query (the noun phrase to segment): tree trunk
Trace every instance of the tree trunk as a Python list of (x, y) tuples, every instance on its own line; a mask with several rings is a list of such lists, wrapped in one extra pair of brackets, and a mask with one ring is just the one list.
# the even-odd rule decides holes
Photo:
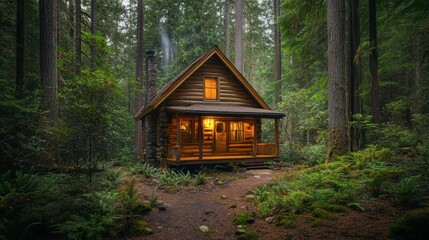
[(236, 0), (235, 11), (235, 48), (234, 46), (235, 52), (235, 66), (239, 72), (243, 74), (243, 22), (243, 0)]
[(227, 58), (230, 58), (230, 40), (231, 36), (230, 29), (230, 5), (230, 0), (225, 0), (224, 9), (225, 23), (224, 21), (225, 29), (225, 54)]
[(344, 45), (344, 1), (340, 0), (328, 0), (327, 9), (328, 42), (328, 114), (329, 118), (328, 123), (329, 136), (327, 160), (331, 160), (334, 156), (344, 154), (349, 151), (349, 141), (347, 132), (348, 122), (347, 116), (345, 74), (344, 70), (345, 66)]
[[(57, 87), (58, 83), (57, 78), (57, 44), (56, 40), (57, 36), (57, 30), (58, 1), (54, 0), (39, 0), (40, 36), (40, 52), (44, 54), (40, 54), (40, 65), (41, 85), (43, 90), (41, 102), (41, 107), (42, 111), (45, 115), (47, 125), (47, 129), (55, 127), (56, 125), (58, 113), (57, 98)], [(48, 156), (44, 156), (48, 162), (54, 161), (58, 163), (58, 145), (55, 137), (51, 134), (46, 134), (46, 140), (48, 148)]]
[(274, 95), (275, 100), (275, 104), (279, 103), (281, 100), (281, 45), (280, 30), (280, 26), (278, 20), (278, 19), (280, 15), (280, 1), (278, 0), (274, 0), (274, 13), (275, 27), (274, 31), (275, 35), (274, 41), (275, 57), (275, 97)]
[(370, 50), (369, 59), (370, 63), (371, 81), (371, 104), (373, 119), (376, 124), (381, 124), (380, 101), (379, 97), (378, 74), (378, 53), (377, 35), (376, 2), (378, 0), (369, 0), (369, 32)]
[(76, 69), (75, 68), (76, 74), (76, 75), (80, 75), (81, 71), (81, 57), (82, 53), (81, 44), (81, 15), (81, 0), (76, 0), (76, 12), (75, 10), (76, 16), (76, 20), (75, 24), (76, 24), (75, 30), (76, 32), (75, 41), (76, 61), (75, 65)]
[[(137, 20), (137, 44), (136, 75), (136, 80), (137, 86), (135, 92), (135, 114), (139, 111), (143, 105), (143, 99), (142, 95), (143, 87), (143, 78), (144, 56), (144, 45), (143, 47), (144, 39), (144, 0), (138, 0), (137, 13), (138, 11)], [(136, 153), (137, 157), (142, 157), (142, 146), (143, 142), (142, 137), (142, 121), (138, 120), (135, 127), (136, 129), (135, 145), (136, 149)]]
[[(349, 0), (349, 55), (348, 62), (350, 71), (349, 72), (349, 99), (350, 107), (349, 105), (350, 116), (351, 120), (357, 120), (352, 118), (357, 114), (362, 114), (361, 89), (361, 84), (362, 80), (361, 75), (361, 60), (359, 48), (360, 46), (360, 21), (359, 4), (359, 0)], [(363, 148), (363, 133), (361, 128), (357, 125), (350, 127), (350, 131), (351, 149), (353, 151)]]
[(25, 14), (26, 0), (17, 0), (17, 12), (16, 35), (16, 96), (21, 98), (23, 92), (24, 84), (25, 62)]
[(418, 32), (415, 38), (414, 46), (414, 50), (415, 68), (415, 75), (414, 82), (413, 95), (412, 114), (422, 114), (423, 112), (424, 100), (423, 93), (424, 89), (423, 80), (423, 74), (424, 54), (423, 43), (422, 39), (423, 37), (421, 32)]
[(91, 67), (93, 68), (97, 67), (96, 66), (97, 48), (95, 38), (97, 34), (97, 15), (96, 17), (97, 9), (97, 1), (95, 0), (91, 0), (91, 24), (90, 28), (93, 39), (92, 39), (90, 47), (91, 55)]
[(69, 18), (69, 33), (70, 39), (72, 39), (73, 40), (75, 36), (74, 27), (73, 27), (75, 15), (75, 2), (74, 4), (73, 0), (69, 0), (68, 12)]

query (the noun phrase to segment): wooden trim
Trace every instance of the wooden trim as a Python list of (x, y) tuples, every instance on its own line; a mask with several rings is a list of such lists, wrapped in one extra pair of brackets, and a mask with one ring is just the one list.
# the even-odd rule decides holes
[(257, 133), (256, 122), (254, 118), (253, 120), (253, 131), (254, 129), (253, 136), (253, 157), (256, 157), (257, 151)]
[(198, 116), (198, 136), (199, 152), (199, 160), (202, 160), (202, 156), (203, 150), (202, 146), (203, 138), (203, 127), (204, 127), (202, 123), (202, 117), (200, 116)]
[(176, 115), (177, 121), (177, 127), (176, 125), (177, 131), (177, 140), (176, 144), (178, 148), (176, 158), (176, 163), (179, 164), (179, 161), (181, 153), (181, 143), (180, 145), (181, 137), (180, 122), (180, 118), (179, 114)]
[[(218, 76), (208, 75), (204, 75), (203, 78), (203, 100), (206, 101), (216, 102), (220, 101), (220, 80)], [(206, 84), (206, 79), (215, 79), (216, 81), (216, 99), (210, 99), (206, 98), (205, 86)], [(198, 95), (199, 97), (199, 94)]]
[(274, 122), (275, 120), (275, 138), (276, 152), (276, 156), (279, 157), (279, 128), (278, 130), (279, 126), (279, 119), (275, 119)]

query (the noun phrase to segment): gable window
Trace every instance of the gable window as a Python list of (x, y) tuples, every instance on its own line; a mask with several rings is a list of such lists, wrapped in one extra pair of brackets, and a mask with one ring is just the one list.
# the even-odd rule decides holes
[(217, 100), (218, 98), (218, 79), (214, 77), (206, 77), (204, 80), (204, 99), (207, 100)]

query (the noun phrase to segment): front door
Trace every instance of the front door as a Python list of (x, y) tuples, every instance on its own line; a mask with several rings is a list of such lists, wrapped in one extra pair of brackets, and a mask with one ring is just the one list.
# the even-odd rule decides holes
[(215, 152), (218, 153), (222, 153), (227, 152), (227, 146), (226, 142), (227, 138), (227, 134), (226, 123), (223, 121), (216, 121), (215, 124)]

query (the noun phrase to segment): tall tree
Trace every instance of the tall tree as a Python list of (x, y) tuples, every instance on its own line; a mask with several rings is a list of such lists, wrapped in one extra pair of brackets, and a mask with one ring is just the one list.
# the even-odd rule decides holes
[(344, 34), (344, 14), (345, 6), (343, 0), (328, 0), (327, 5), (328, 52), (328, 127), (329, 135), (327, 160), (331, 160), (333, 156), (345, 154), (349, 151), (348, 128), (347, 107), (346, 96), (345, 71)]
[(24, 74), (25, 60), (24, 62), (25, 56), (25, 16), (26, 0), (18, 0), (17, 2), (16, 35), (16, 90), (17, 96), (21, 95), (24, 85)]
[(91, 67), (94, 68), (95, 68), (96, 64), (97, 50), (96, 40), (97, 30), (97, 0), (91, 0), (91, 24), (90, 28), (92, 36), (92, 39), (90, 47), (91, 55)]
[(74, 34), (75, 34), (74, 30), (75, 30), (73, 25), (75, 16), (75, 2), (74, 4), (73, 0), (69, 0), (68, 3), (68, 7), (69, 25), (69, 36), (72, 41), (74, 38)]
[[(57, 96), (57, 89), (58, 85), (57, 76), (57, 30), (58, 1), (54, 0), (40, 0), (39, 5), (40, 33), (40, 52), (44, 54), (40, 54), (40, 71), (41, 83), (43, 91), (41, 102), (41, 108), (45, 116), (47, 124), (47, 128), (55, 127), (58, 115)], [(48, 161), (58, 161), (58, 146), (55, 139), (52, 135), (47, 134), (46, 138), (48, 146), (48, 156), (46, 156)]]
[[(139, 111), (143, 105), (143, 93), (142, 95), (143, 87), (143, 81), (144, 47), (143, 45), (144, 41), (144, 0), (138, 0), (137, 11), (138, 12), (137, 19), (137, 49), (136, 56), (137, 54), (136, 65), (136, 80), (137, 86), (135, 92), (135, 114)], [(143, 140), (142, 129), (142, 121), (136, 121), (136, 127), (135, 125), (136, 133), (135, 141), (136, 149), (136, 153), (137, 157), (141, 157), (142, 153), (141, 151), (142, 147)]]
[(227, 58), (230, 58), (230, 43), (231, 39), (230, 26), (230, 0), (225, 0), (224, 7), (224, 14), (225, 22), (224, 20), (225, 30), (225, 54)]
[(82, 22), (81, 5), (81, 0), (76, 0), (75, 3), (75, 15), (76, 13), (75, 22), (75, 35), (75, 44), (76, 58), (76, 63), (75, 61), (76, 70), (75, 68), (76, 75), (80, 75), (81, 71), (82, 59), (81, 34), (82, 34), (81, 26)]
[(243, 54), (243, 19), (244, 19), (243, 15), (243, 11), (244, 7), (243, 4), (243, 0), (236, 0), (235, 11), (235, 47), (234, 45), (235, 52), (235, 66), (243, 75), (243, 59), (244, 61)]
[[(348, 30), (348, 55), (347, 59), (348, 61), (348, 72), (349, 84), (348, 88), (349, 92), (348, 98), (349, 102), (349, 115), (351, 119), (355, 116), (362, 113), (361, 86), (362, 79), (361, 75), (361, 71), (360, 42), (360, 21), (359, 0), (349, 0), (348, 9), (349, 7), (348, 25), (349, 29)], [(358, 126), (350, 126), (350, 136), (351, 150), (357, 150), (363, 147), (363, 134), (362, 129)]]
[(377, 47), (378, 49), (377, 38), (377, 18), (376, 20), (377, 15), (376, 6), (377, 8), (376, 0), (369, 0), (369, 30), (370, 52), (369, 57), (370, 65), (371, 81), (370, 85), (371, 91), (371, 106), (373, 119), (375, 123), (380, 124), (381, 122), (380, 105), (378, 81), (378, 52)]
[(278, 0), (273, 0), (274, 2), (274, 18), (275, 22), (274, 35), (274, 39), (275, 61), (275, 104), (279, 103), (281, 100), (281, 48), (280, 27), (278, 17), (279, 19), (280, 13), (280, 1)]

